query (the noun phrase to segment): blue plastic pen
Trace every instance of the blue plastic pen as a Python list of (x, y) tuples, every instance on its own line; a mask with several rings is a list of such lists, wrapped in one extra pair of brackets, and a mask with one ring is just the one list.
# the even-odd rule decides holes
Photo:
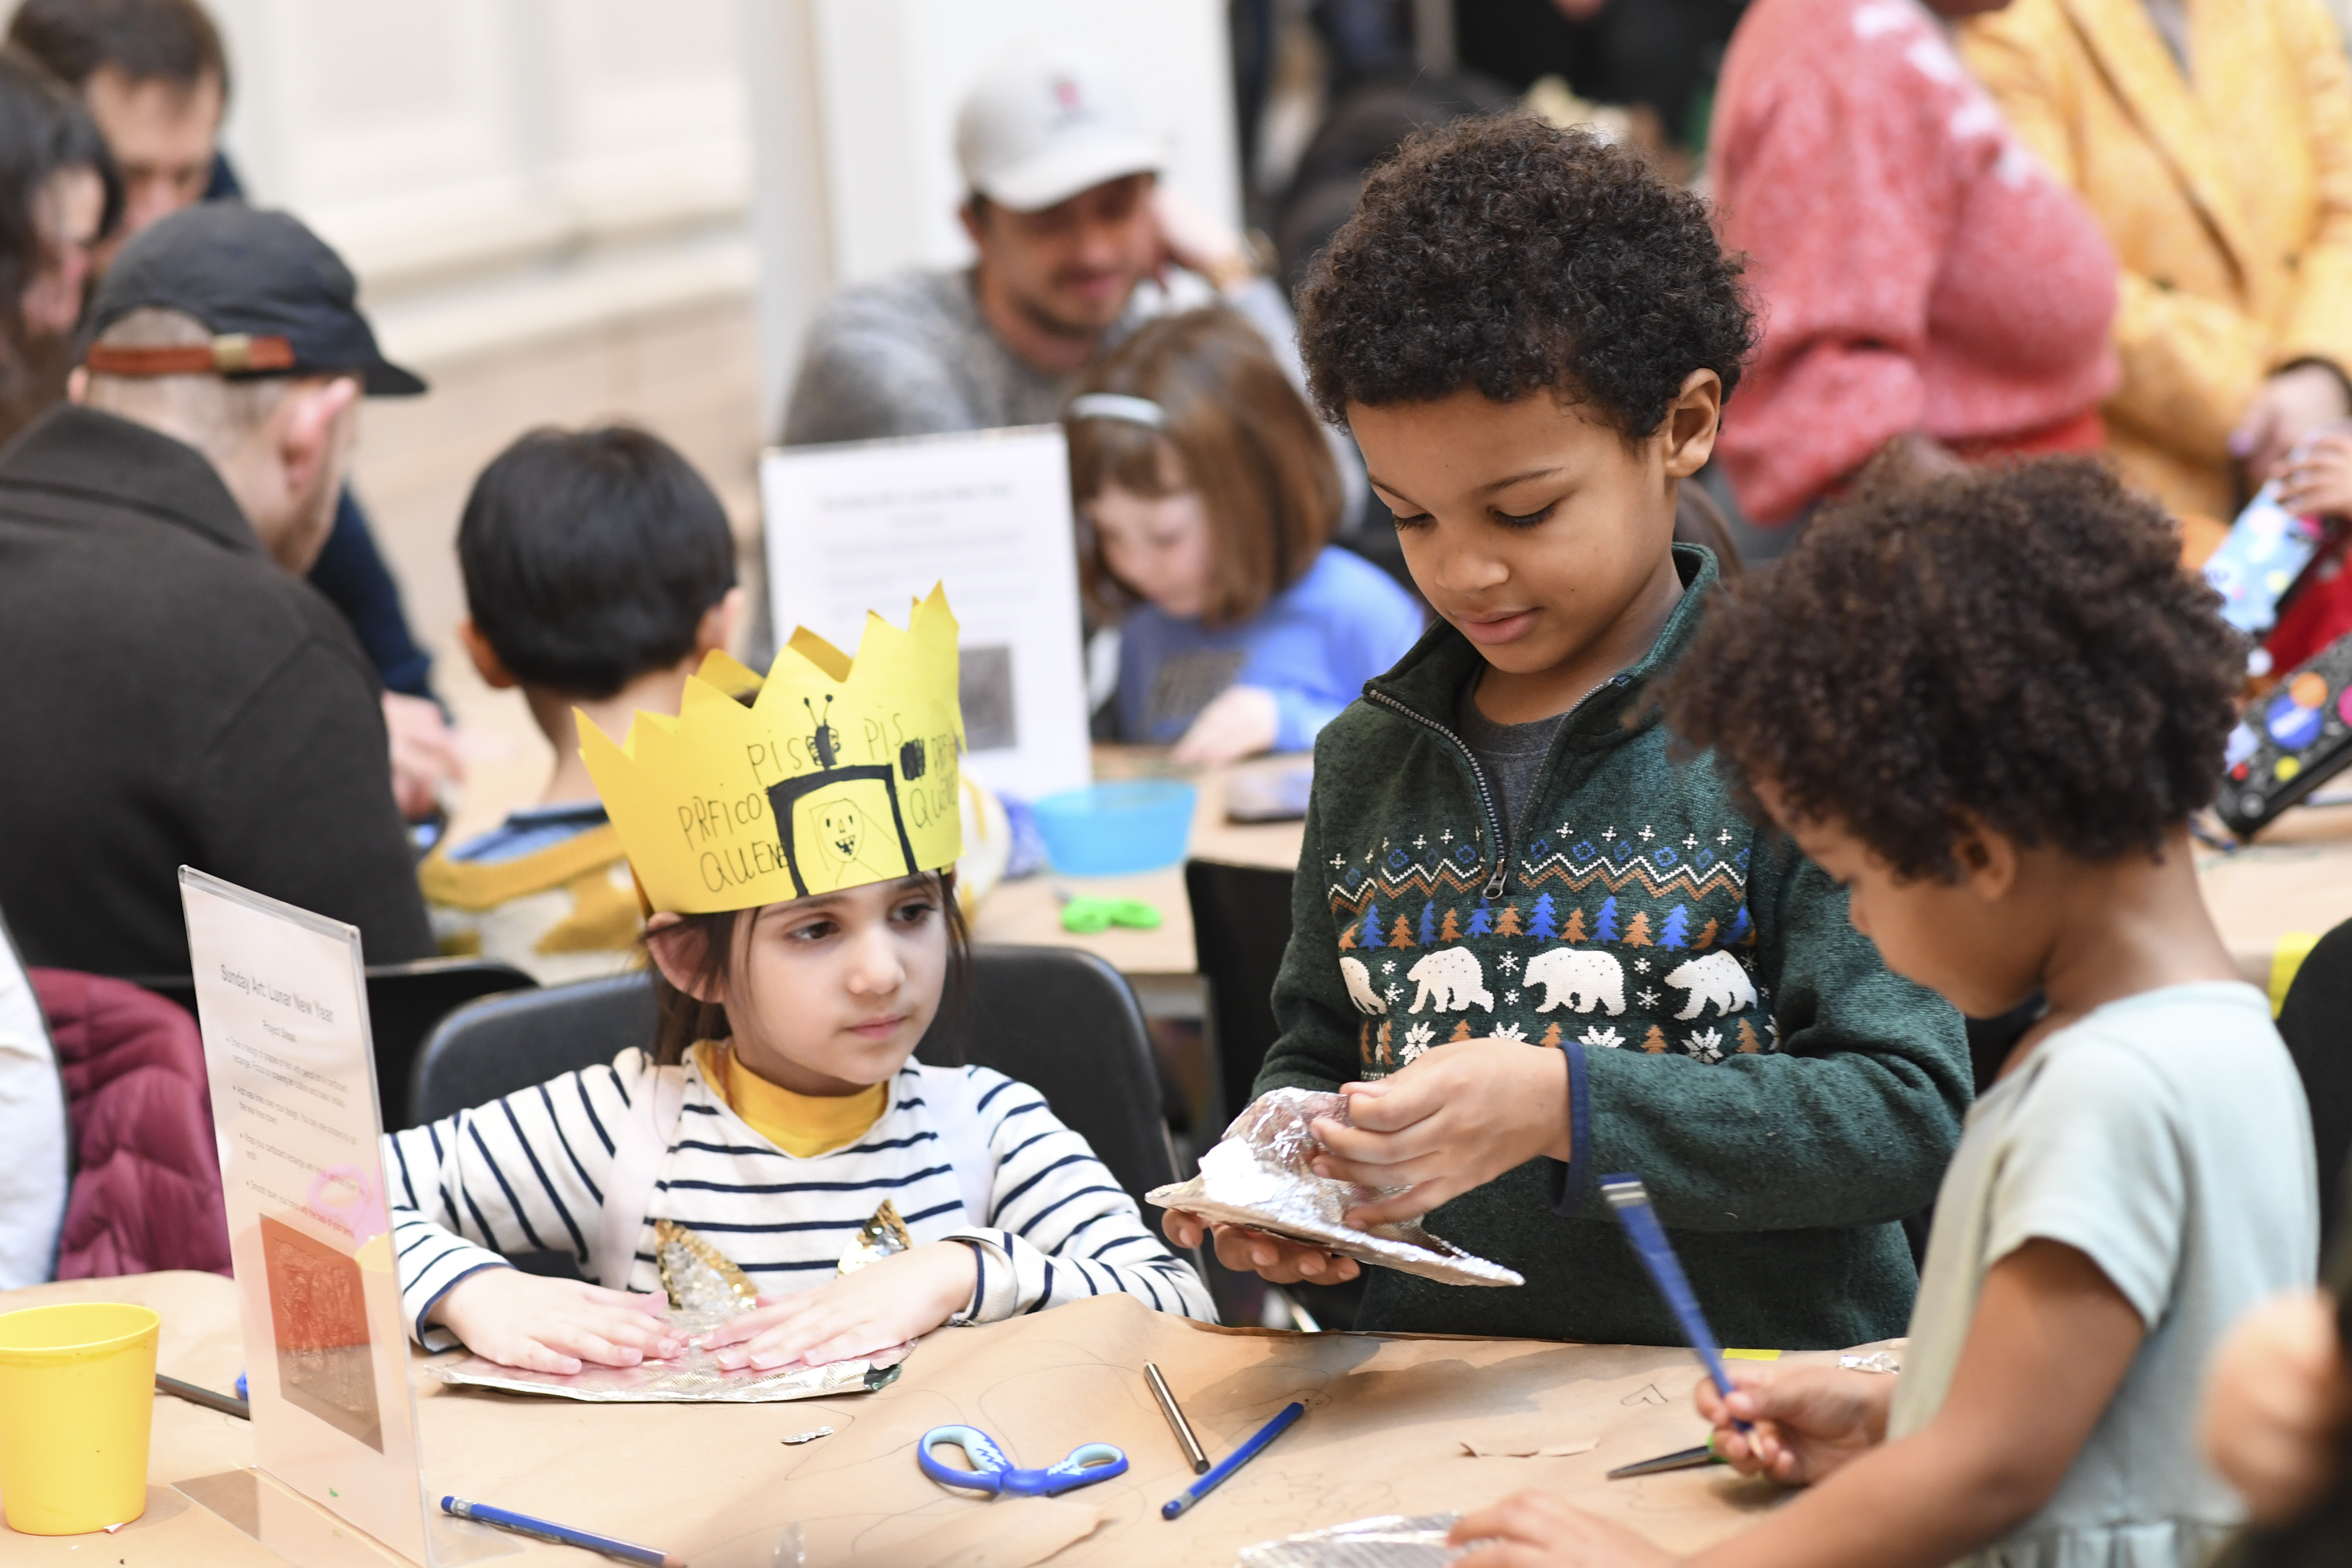
[[(1727, 1399), (1735, 1390), (1722, 1362), (1720, 1351), (1670, 1242), (1655, 1215), (1639, 1175), (1629, 1173), (1602, 1177), (1601, 1193), (1611, 1205), (1649, 1274), (1676, 1316), (1685, 1336), (1720, 1394)], [(1735, 1419), (1734, 1426), (1741, 1431), (1750, 1430), (1750, 1423)]]
[(646, 1564), (654, 1568), (688, 1568), (684, 1557), (486, 1505), (446, 1496), (440, 1500), (443, 1510), (456, 1517), (475, 1521), (554, 1543), (573, 1546), (626, 1562)]
[(1162, 1519), (1173, 1521), (1253, 1458), (1304, 1414), (1305, 1405), (1295, 1400), (1179, 1497), (1162, 1505)]

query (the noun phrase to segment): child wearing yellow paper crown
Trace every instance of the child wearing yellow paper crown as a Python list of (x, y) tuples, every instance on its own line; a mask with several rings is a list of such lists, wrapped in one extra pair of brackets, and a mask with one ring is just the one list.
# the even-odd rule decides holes
[[(482, 1357), (554, 1373), (676, 1354), (681, 1339), (661, 1316), (656, 1222), (688, 1226), (755, 1282), (761, 1304), (709, 1336), (723, 1365), (768, 1369), (855, 1357), (950, 1324), (985, 1321), (1114, 1290), (1200, 1319), (1213, 1312), (1199, 1277), (1162, 1246), (1081, 1138), (1058, 1123), (1035, 1090), (984, 1068), (923, 1068), (909, 1058), (939, 1008), (945, 973), (964, 942), (951, 869), (960, 851), (956, 622), (937, 589), (900, 630), (871, 616), (855, 661), (805, 630), (797, 631), (749, 704), (701, 679), (688, 680), (677, 716), (639, 712), (624, 744), (583, 722), (583, 752), (647, 905), (661, 1024), (652, 1047), (386, 1140), (402, 1288), (413, 1333), (429, 1349), (462, 1342)], [(518, 1272), (503, 1253), (567, 1250), (593, 1285)]]

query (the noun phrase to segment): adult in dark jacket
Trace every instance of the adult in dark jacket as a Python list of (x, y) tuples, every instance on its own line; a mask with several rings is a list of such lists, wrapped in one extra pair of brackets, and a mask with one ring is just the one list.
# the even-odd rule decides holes
[(330, 530), (362, 393), (421, 392), (422, 382), (383, 361), (353, 301), (353, 279), (331, 251), (289, 216), (217, 202), (164, 218), (123, 248), (92, 303), (74, 404), (52, 411), (0, 456), (0, 727), (10, 742), (0, 778), (0, 893), (29, 963), (110, 974), (185, 973), (189, 963), (174, 872), (184, 863), (361, 927), (372, 961), (404, 961), (434, 952), (384, 763), (386, 740), (376, 676), (345, 621), (301, 577)]
[[(243, 199), (244, 192), (216, 144), (230, 88), (227, 59), (216, 29), (197, 0), (24, 0), (8, 22), (8, 40), (36, 57), (82, 98), (113, 154), (122, 183), (121, 240), (198, 200)], [(421, 816), (433, 805), (440, 779), (458, 773), (454, 747), (430, 685), (431, 660), (411, 634), (396, 584), (350, 488), (340, 492), (332, 532), (308, 573), (309, 580), (347, 617), (389, 695), (384, 712), (393, 730), (395, 785), (407, 816)]]

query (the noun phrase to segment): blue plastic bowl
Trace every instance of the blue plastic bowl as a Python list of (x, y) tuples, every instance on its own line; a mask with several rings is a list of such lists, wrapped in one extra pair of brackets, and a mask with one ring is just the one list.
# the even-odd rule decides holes
[(1174, 780), (1145, 780), (1099, 784), (1047, 796), (1034, 805), (1036, 825), (1055, 869), (1073, 876), (1109, 875), (1150, 870), (1181, 862), (1187, 849), (1197, 795), (1192, 785)]

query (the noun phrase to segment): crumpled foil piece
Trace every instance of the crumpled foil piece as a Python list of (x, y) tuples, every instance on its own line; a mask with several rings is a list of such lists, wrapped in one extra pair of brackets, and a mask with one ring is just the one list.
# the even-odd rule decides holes
[(1159, 1188), (1146, 1194), (1150, 1203), (1213, 1221), (1243, 1225), (1365, 1262), (1455, 1285), (1520, 1286), (1526, 1282), (1518, 1273), (1455, 1247), (1412, 1222), (1386, 1225), (1369, 1232), (1346, 1226), (1341, 1217), (1349, 1208), (1381, 1195), (1359, 1184), (1314, 1175), (1309, 1163), (1321, 1148), (1311, 1130), (1313, 1121), (1325, 1117), (1348, 1124), (1348, 1099), (1339, 1094), (1285, 1087), (1265, 1093), (1232, 1122), (1220, 1142), (1201, 1158), (1199, 1174), (1190, 1181)]
[[(668, 1362), (647, 1361), (629, 1369), (586, 1365), (578, 1373), (562, 1374), (518, 1369), (475, 1357), (426, 1367), (427, 1373), (447, 1384), (560, 1397), (592, 1403), (770, 1403), (868, 1392), (894, 1382), (912, 1345), (901, 1345), (864, 1357), (814, 1367), (799, 1366), (770, 1372), (726, 1371), (699, 1344), (691, 1344), (682, 1356)], [(673, 1313), (670, 1321), (695, 1327), (689, 1314)]]
[(1241, 1548), (1237, 1557), (1239, 1568), (1439, 1568), (1465, 1555), (1469, 1548), (1449, 1546), (1444, 1540), (1459, 1515), (1444, 1513), (1425, 1516), (1379, 1516)]
[(1842, 1369), (1877, 1373), (1899, 1374), (1902, 1369), (1900, 1356), (1887, 1352), (1883, 1351), (1866, 1354), (1846, 1353), (1840, 1356), (1838, 1363)]
[(837, 1263), (837, 1275), (848, 1275), (879, 1260), (912, 1248), (911, 1236), (891, 1200), (886, 1198), (849, 1243)]
[(714, 1246), (687, 1226), (665, 1218), (656, 1223), (656, 1254), (661, 1279), (673, 1310), (720, 1319), (752, 1310), (757, 1304), (758, 1289), (751, 1280)]

